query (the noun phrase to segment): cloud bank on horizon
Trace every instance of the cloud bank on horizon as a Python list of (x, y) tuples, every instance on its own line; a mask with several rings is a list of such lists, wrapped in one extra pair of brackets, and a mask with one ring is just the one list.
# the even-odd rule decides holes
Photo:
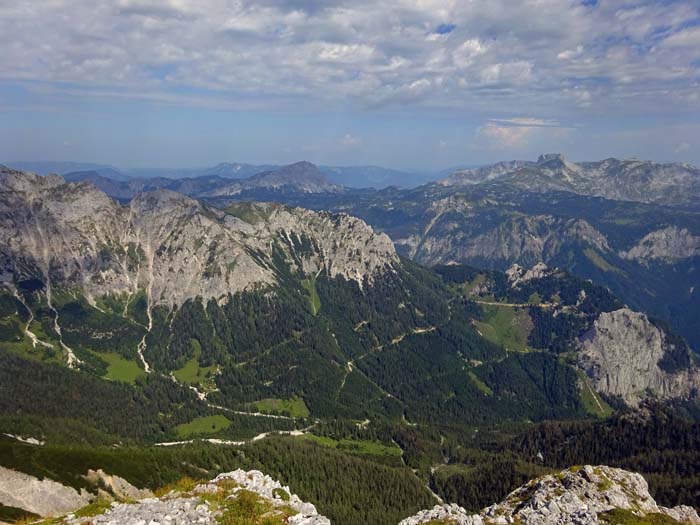
[[(700, 8), (696, 1), (608, 0), (391, 0), (379, 2), (370, 0), (43, 0), (0, 4), (0, 117), (18, 127), (20, 140), (36, 130), (40, 117), (57, 119), (55, 127), (38, 133), (38, 142), (56, 155), (80, 154), (86, 149), (126, 151), (130, 143), (119, 107), (147, 114), (157, 111), (164, 123), (192, 111), (208, 117), (223, 132), (246, 125), (247, 137), (193, 145), (195, 162), (207, 156), (254, 155), (265, 161), (304, 156), (330, 161), (374, 160), (385, 163), (411, 149), (416, 157), (436, 163), (531, 155), (541, 150), (567, 150), (576, 157), (616, 154), (648, 153), (661, 158), (700, 161)], [(154, 115), (147, 125), (155, 154), (182, 142), (193, 143), (204, 124), (192, 124), (191, 136), (181, 130), (169, 140), (170, 124), (156, 124)], [(98, 121), (111, 112), (110, 132), (103, 138), (93, 136)], [(294, 125), (293, 137), (274, 131)], [(254, 143), (266, 138), (269, 155)], [(16, 141), (12, 145), (25, 155), (32, 153)], [(59, 135), (72, 122), (76, 124), (66, 138)], [(132, 140), (144, 141), (141, 132), (132, 130)], [(333, 125), (317, 122), (332, 114)], [(18, 158), (3, 148), (0, 157)]]

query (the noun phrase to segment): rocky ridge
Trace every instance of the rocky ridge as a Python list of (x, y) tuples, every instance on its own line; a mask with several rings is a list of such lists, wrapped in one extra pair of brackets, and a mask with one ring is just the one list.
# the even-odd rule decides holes
[(121, 477), (107, 474), (102, 470), (89, 470), (83, 477), (92, 488), (92, 492), (83, 488), (79, 491), (74, 488), (47, 478), (41, 479), (31, 475), (6, 468), (0, 466), (0, 504), (25, 510), (39, 516), (48, 517), (66, 513), (85, 506), (96, 500), (109, 501), (124, 501), (150, 497), (154, 496), (151, 491), (137, 488)]
[(216, 525), (220, 523), (238, 523), (247, 518), (250, 523), (266, 523), (270, 525), (330, 525), (330, 519), (318, 514), (314, 505), (303, 501), (287, 487), (258, 471), (244, 471), (240, 469), (232, 472), (221, 474), (209, 482), (199, 483), (185, 479), (171, 488), (163, 491), (160, 497), (150, 497), (128, 502), (115, 502), (102, 508), (79, 509), (52, 522), (63, 525), (142, 525), (159, 523)]
[[(531, 481), (512, 492), (501, 502), (486, 508), (477, 514), (470, 514), (458, 505), (440, 505), (400, 521), (400, 525), (438, 524), (451, 525), (506, 525), (512, 523), (524, 525), (595, 525), (609, 523), (654, 523), (695, 525), (700, 523), (700, 518), (695, 510), (686, 506), (668, 508), (658, 505), (649, 493), (647, 482), (641, 475), (620, 469), (603, 466), (573, 467), (554, 475), (544, 476)], [(645, 517), (655, 521), (642, 521)]]
[(340, 276), (365, 285), (399, 261), (387, 235), (374, 233), (366, 223), (348, 215), (317, 212), (277, 205), (242, 205), (228, 212), (209, 208), (186, 196), (166, 190), (141, 193), (126, 206), (122, 206), (88, 183), (67, 183), (58, 176), (43, 177), (4, 168), (0, 170), (0, 283), (12, 288), (22, 281), (37, 279), (44, 284), (50, 306), (52, 289), (63, 288), (78, 290), (95, 306), (98, 297), (110, 294), (131, 297), (145, 292), (149, 305), (178, 305), (191, 298), (224, 300), (229, 294), (259, 286), (274, 285), (278, 280), (276, 264), (282, 260), (291, 270), (309, 274), (325, 273), (331, 277)]
[(622, 160), (611, 158), (600, 161), (573, 163), (558, 154), (541, 155), (536, 162), (520, 161), (504, 162), (479, 168), (458, 171), (439, 183), (445, 186), (471, 185), (494, 181), (505, 182), (534, 192), (563, 191), (618, 200), (661, 203), (671, 205), (688, 205), (697, 204), (700, 194), (700, 168), (682, 163), (671, 163), (667, 164), (631, 159)]
[(397, 245), (405, 247), (408, 256), (426, 265), (446, 263), (453, 261), (471, 261), (478, 260), (503, 262), (520, 261), (524, 264), (532, 264), (557, 257), (571, 244), (587, 245), (601, 253), (609, 252), (611, 248), (605, 235), (583, 219), (565, 219), (544, 215), (507, 217), (484, 230), (471, 231), (470, 214), (466, 204), (455, 200), (444, 200), (439, 210), (434, 210), (435, 216), (423, 234), (394, 240)]

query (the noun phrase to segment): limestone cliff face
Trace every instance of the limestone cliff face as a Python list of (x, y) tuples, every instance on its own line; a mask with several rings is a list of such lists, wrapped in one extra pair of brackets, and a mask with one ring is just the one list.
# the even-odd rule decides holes
[(647, 482), (641, 475), (605, 466), (586, 466), (567, 470), (555, 475), (549, 475), (533, 480), (512, 492), (504, 501), (484, 509), (478, 514), (470, 514), (457, 505), (439, 505), (432, 509), (423, 511), (400, 522), (400, 525), (438, 524), (465, 525), (505, 525), (511, 523), (526, 525), (558, 525), (563, 524), (596, 525), (611, 522), (605, 518), (611, 512), (625, 515), (629, 524), (648, 516), (652, 519), (663, 518), (663, 523), (675, 523), (689, 525), (700, 524), (700, 518), (695, 510), (686, 506), (668, 508), (658, 505), (649, 493)]
[(59, 177), (43, 177), (7, 169), (0, 169), (0, 282), (12, 286), (32, 278), (44, 282), (48, 297), (56, 287), (81, 290), (90, 301), (102, 295), (146, 293), (149, 304), (178, 305), (193, 297), (221, 299), (233, 292), (276, 283), (280, 260), (294, 271), (306, 273), (324, 273), (371, 284), (378, 275), (399, 262), (392, 244), (386, 235), (376, 234), (361, 220), (342, 214), (320, 213), (274, 205), (248, 205), (245, 214), (234, 214), (208, 208), (188, 197), (166, 190), (138, 194), (125, 208), (88, 183), (66, 183)]
[(409, 246), (408, 255), (424, 264), (438, 264), (453, 261), (478, 260), (511, 262), (517, 260), (529, 264), (550, 259), (561, 253), (568, 244), (579, 244), (588, 245), (602, 253), (610, 251), (610, 247), (605, 236), (584, 219), (560, 219), (548, 215), (526, 216), (515, 216), (509, 219), (500, 221), (492, 227), (480, 232), (470, 230), (468, 210), (450, 208), (439, 213), (423, 236), (396, 240), (397, 244)]
[(50, 516), (71, 511), (88, 504), (90, 500), (90, 494), (84, 491), (79, 492), (74, 488), (65, 486), (55, 481), (48, 479), (39, 479), (33, 476), (5, 468), (0, 466), (0, 504), (17, 508), (42, 516)]
[(636, 260), (643, 263), (654, 259), (673, 260), (700, 256), (700, 236), (694, 235), (686, 229), (671, 226), (664, 229), (651, 232), (638, 241), (633, 247), (620, 253), (620, 257), (631, 260)]
[(579, 364), (586, 373), (597, 391), (620, 397), (632, 406), (650, 395), (661, 399), (696, 397), (700, 391), (700, 370), (690, 362), (689, 349), (677, 341), (671, 342), (666, 333), (650, 322), (646, 315), (623, 308), (612, 312), (602, 313), (580, 341)]

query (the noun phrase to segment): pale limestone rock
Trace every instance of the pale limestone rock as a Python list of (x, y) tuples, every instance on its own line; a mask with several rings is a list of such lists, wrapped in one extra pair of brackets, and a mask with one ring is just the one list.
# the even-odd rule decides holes
[(442, 520), (446, 523), (457, 525), (484, 525), (483, 517), (476, 515), (471, 515), (461, 507), (455, 504), (444, 504), (442, 505), (437, 505), (431, 509), (421, 511), (415, 515), (401, 521), (399, 525), (416, 525), (438, 520)]
[(90, 300), (108, 294), (126, 294), (130, 296), (146, 291), (149, 308), (156, 305), (177, 306), (192, 298), (224, 300), (229, 294), (257, 287), (274, 285), (277, 281), (274, 254), (277, 248), (293, 271), (327, 275), (372, 284), (376, 276), (391, 269), (399, 260), (387, 235), (375, 233), (365, 222), (347, 215), (317, 212), (271, 204), (251, 206), (262, 220), (248, 222), (218, 210), (211, 209), (188, 197), (166, 190), (138, 194), (127, 206), (121, 206), (89, 183), (63, 183), (60, 177), (43, 177), (1, 168), (0, 181), (0, 282), (10, 283), (33, 277), (44, 281), (49, 295), (52, 287), (60, 286), (79, 290)]
[[(257, 470), (246, 471), (240, 469), (227, 473), (221, 474), (214, 479), (211, 483), (215, 483), (224, 479), (229, 479), (235, 481), (241, 488), (254, 492), (278, 505), (287, 505), (298, 511), (300, 514), (312, 516), (317, 515), (317, 510), (313, 504), (302, 501), (298, 496), (294, 495), (288, 486), (283, 486), (277, 481)], [(283, 491), (289, 495), (289, 499), (285, 501), (278, 495), (280, 490)]]
[(641, 517), (654, 513), (661, 513), (687, 525), (700, 525), (700, 518), (695, 510), (689, 507), (681, 506), (670, 509), (658, 505), (649, 493), (647, 483), (641, 475), (605, 466), (586, 466), (564, 471), (558, 474), (544, 476), (531, 481), (512, 492), (502, 502), (483, 509), (479, 514), (470, 515), (462, 509), (453, 505), (442, 505), (403, 520), (399, 525), (416, 525), (442, 519), (444, 524), (469, 525), (503, 525), (514, 523), (525, 525), (599, 525), (603, 523), (599, 515), (614, 509), (623, 509)]
[(674, 260), (700, 256), (700, 235), (693, 235), (688, 229), (674, 226), (651, 232), (638, 241), (633, 247), (620, 253), (621, 258), (643, 262), (657, 259)]
[(608, 239), (584, 219), (563, 219), (549, 215), (515, 216), (495, 225), (490, 229), (483, 232), (465, 230), (465, 223), (469, 225), (469, 213), (462, 213), (457, 205), (450, 207), (446, 204), (444, 209), (432, 211), (436, 214), (430, 226), (417, 242), (415, 239), (397, 239), (397, 243), (409, 247), (408, 255), (422, 263), (428, 265), (445, 263), (451, 261), (475, 260), (510, 261), (517, 260), (532, 264), (555, 257), (570, 243), (582, 243), (590, 246), (601, 253), (606, 253), (611, 250)]
[(149, 489), (139, 489), (124, 479), (118, 476), (105, 473), (102, 469), (95, 470), (89, 469), (87, 475), (85, 476), (86, 480), (95, 485), (99, 485), (106, 488), (111, 494), (119, 500), (128, 500), (148, 498), (154, 495)]
[(58, 524), (63, 525), (137, 525), (169, 524), (178, 525), (218, 525), (217, 518), (221, 516), (221, 510), (211, 506), (200, 496), (215, 494), (224, 488), (226, 498), (234, 497), (238, 491), (245, 490), (255, 493), (274, 507), (286, 509), (290, 507), (298, 513), (289, 517), (286, 523), (294, 525), (330, 525), (330, 521), (325, 517), (318, 514), (314, 505), (304, 502), (291, 492), (289, 488), (258, 471), (247, 472), (240, 469), (235, 471), (221, 474), (209, 482), (198, 485), (189, 493), (183, 493), (172, 491), (160, 498), (150, 497), (140, 499), (132, 503), (114, 503), (101, 515), (86, 517), (77, 517), (73, 514), (66, 515)]
[(555, 270), (550, 269), (544, 262), (539, 262), (528, 270), (516, 264), (512, 265), (505, 273), (512, 287), (517, 287), (520, 283), (524, 283), (533, 280), (544, 278), (552, 274)]
[(596, 390), (603, 393), (620, 397), (632, 406), (650, 395), (663, 399), (674, 398), (685, 398), (697, 396), (700, 389), (700, 371), (691, 363), (685, 368), (670, 373), (663, 369), (659, 364), (667, 352), (686, 352), (687, 348), (675, 348), (663, 331), (650, 322), (646, 315), (625, 308), (610, 312), (602, 313), (594, 323), (592, 328), (581, 338), (578, 357), (580, 366), (587, 374)]
[(43, 517), (49, 517), (65, 513), (88, 504), (90, 500), (89, 495), (85, 493), (80, 493), (72, 487), (68, 487), (49, 479), (41, 480), (31, 475), (0, 467), (0, 504), (18, 508), (28, 511)]

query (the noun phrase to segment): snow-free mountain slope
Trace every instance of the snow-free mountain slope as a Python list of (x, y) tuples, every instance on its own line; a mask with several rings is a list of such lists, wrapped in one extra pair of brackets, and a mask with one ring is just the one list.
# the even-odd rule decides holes
[(447, 187), (496, 181), (509, 184), (531, 191), (541, 192), (552, 191), (569, 191), (577, 194), (603, 197), (608, 199), (687, 206), (700, 203), (700, 168), (685, 163), (660, 163), (635, 159), (622, 160), (613, 158), (595, 162), (574, 163), (558, 154), (541, 155), (536, 162), (520, 161), (505, 162), (473, 169), (458, 171), (440, 182)]

